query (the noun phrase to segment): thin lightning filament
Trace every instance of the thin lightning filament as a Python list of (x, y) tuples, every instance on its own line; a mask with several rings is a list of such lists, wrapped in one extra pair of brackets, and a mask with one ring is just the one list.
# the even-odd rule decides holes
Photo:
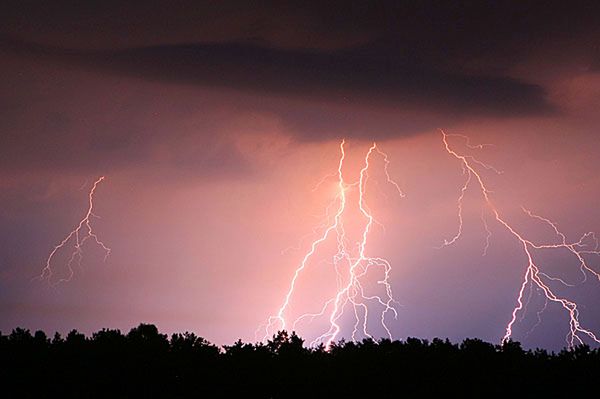
[[(491, 198), (490, 191), (486, 185), (478, 169), (482, 169), (501, 173), (493, 167), (482, 162), (472, 156), (460, 154), (449, 143), (449, 137), (456, 137), (466, 140), (466, 147), (473, 149), (481, 149), (484, 145), (472, 146), (466, 136), (452, 134), (448, 134), (441, 130), (443, 144), (446, 152), (460, 162), (463, 172), (466, 177), (458, 198), (458, 226), (457, 233), (449, 239), (445, 240), (443, 246), (454, 244), (462, 236), (463, 226), (463, 202), (466, 191), (474, 185), (481, 195), (486, 208), (496, 222), (512, 236), (522, 249), (526, 265), (522, 281), (511, 317), (506, 327), (502, 342), (507, 342), (513, 335), (513, 328), (518, 319), (519, 312), (525, 312), (528, 301), (525, 297), (528, 284), (534, 286), (544, 297), (545, 301), (557, 303), (566, 311), (569, 319), (569, 329), (566, 340), (569, 347), (584, 343), (583, 338), (587, 337), (596, 343), (600, 343), (598, 336), (580, 323), (578, 305), (573, 301), (558, 294), (551, 286), (550, 282), (557, 283), (568, 286), (572, 286), (560, 278), (551, 276), (541, 270), (539, 265), (534, 259), (534, 251), (546, 249), (565, 249), (577, 259), (584, 282), (589, 274), (600, 281), (600, 274), (591, 268), (586, 260), (584, 255), (600, 255), (597, 238), (593, 232), (586, 233), (577, 242), (569, 242), (564, 234), (560, 231), (555, 223), (548, 219), (535, 214), (528, 210), (523, 208), (526, 215), (549, 226), (558, 238), (558, 242), (550, 243), (535, 243), (519, 232), (503, 217), (500, 211), (494, 204)], [(483, 213), (482, 219), (487, 234), (484, 255), (488, 249), (491, 233)], [(538, 320), (537, 325), (540, 321), (541, 310), (537, 315)], [(590, 240), (594, 245), (589, 244)]]
[[(106, 260), (111, 251), (104, 242), (99, 239), (92, 226), (92, 217), (99, 217), (94, 214), (94, 197), (97, 187), (105, 180), (105, 176), (100, 176), (94, 183), (88, 194), (88, 208), (85, 215), (74, 229), (57, 244), (50, 253), (46, 260), (44, 268), (38, 278), (46, 281), (52, 285), (56, 285), (61, 283), (70, 281), (74, 275), (73, 265), (77, 264), (80, 268), (83, 257), (83, 247), (86, 242), (90, 240), (100, 247), (105, 253), (104, 260)], [(73, 250), (67, 262), (67, 276), (53, 279), (55, 273), (52, 264), (54, 258), (58, 252), (69, 247), (72, 244)]]
[[(381, 310), (378, 314), (379, 321), (388, 336), (393, 338), (387, 323), (387, 315), (398, 316), (390, 282), (391, 266), (389, 261), (380, 257), (373, 257), (368, 254), (368, 238), (374, 223), (377, 223), (367, 205), (365, 199), (371, 158), (375, 155), (381, 156), (384, 163), (383, 170), (387, 183), (391, 184), (401, 197), (405, 196), (399, 186), (389, 175), (388, 168), (390, 162), (387, 155), (374, 143), (366, 153), (358, 181), (349, 183), (344, 179), (343, 172), (345, 157), (345, 140), (340, 143), (340, 156), (337, 172), (337, 194), (335, 199), (336, 209), (335, 214), (321, 234), (312, 244), (295, 271), (282, 304), (275, 315), (270, 317), (264, 326), (258, 328), (263, 331), (263, 341), (276, 331), (285, 329), (289, 326), (285, 316), (296, 289), (298, 278), (318, 251), (321, 244), (334, 237), (337, 244), (337, 251), (333, 256), (333, 266), (335, 270), (337, 291), (334, 296), (325, 301), (319, 312), (302, 314), (291, 323), (292, 329), (305, 320), (312, 320), (318, 317), (327, 317), (329, 328), (309, 344), (313, 346), (323, 344), (328, 349), (339, 336), (342, 327), (340, 319), (349, 309), (355, 320), (351, 336), (354, 341), (359, 331), (366, 337), (373, 337), (368, 328), (368, 322), (370, 315), (370, 304), (377, 304)], [(360, 241), (351, 246), (344, 227), (344, 219), (348, 210), (347, 202), (348, 198), (347, 193), (350, 188), (358, 188), (358, 208), (364, 222), (360, 236)], [(372, 268), (382, 269), (383, 278), (376, 283), (384, 288), (382, 295), (369, 294), (365, 293), (364, 281)], [(343, 276), (342, 266), (347, 265), (347, 273)], [(333, 175), (328, 175), (317, 184), (323, 184), (324, 179)], [(331, 204), (327, 209), (334, 208)]]

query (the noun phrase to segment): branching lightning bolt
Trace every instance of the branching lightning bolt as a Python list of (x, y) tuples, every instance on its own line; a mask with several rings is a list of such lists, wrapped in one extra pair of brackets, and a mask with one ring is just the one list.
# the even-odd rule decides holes
[[(399, 186), (389, 175), (388, 167), (390, 162), (387, 155), (374, 142), (366, 154), (358, 182), (346, 183), (343, 174), (345, 155), (345, 140), (340, 143), (340, 156), (337, 172), (337, 195), (333, 202), (325, 209), (330, 210), (337, 204), (335, 213), (320, 235), (312, 244), (295, 271), (282, 304), (275, 315), (270, 317), (265, 325), (258, 328), (264, 332), (263, 341), (276, 331), (286, 329), (288, 325), (285, 315), (294, 294), (298, 278), (318, 251), (318, 247), (334, 235), (337, 243), (337, 251), (333, 256), (332, 264), (336, 273), (337, 292), (324, 303), (319, 312), (302, 314), (291, 325), (292, 329), (305, 320), (312, 320), (317, 317), (327, 316), (330, 328), (310, 343), (313, 345), (324, 343), (327, 349), (338, 337), (341, 330), (340, 319), (348, 307), (354, 314), (355, 322), (351, 338), (355, 340), (359, 330), (366, 337), (373, 337), (368, 330), (369, 303), (377, 303), (382, 309), (379, 315), (381, 325), (391, 339), (392, 333), (386, 323), (386, 317), (390, 314), (397, 318), (397, 312), (390, 282), (391, 265), (389, 261), (383, 258), (369, 256), (367, 247), (369, 234), (376, 221), (366, 203), (365, 196), (371, 157), (376, 154), (383, 158), (384, 166), (383, 170), (387, 182), (393, 186), (400, 196), (404, 196)], [(361, 240), (356, 244), (357, 250), (349, 244), (343, 221), (344, 215), (347, 210), (347, 191), (353, 187), (358, 187), (358, 207), (365, 222), (361, 235)], [(380, 267), (383, 271), (383, 278), (376, 283), (383, 286), (385, 294), (380, 296), (365, 293), (363, 279), (372, 267)], [(318, 183), (316, 188), (332, 175), (327, 175)], [(341, 271), (345, 264), (347, 271), (347, 276)]]
[[(441, 247), (453, 244), (462, 236), (463, 222), (463, 201), (466, 192), (473, 183), (482, 195), (485, 206), (495, 221), (512, 235), (522, 248), (526, 259), (526, 268), (517, 298), (517, 303), (511, 314), (511, 318), (506, 327), (502, 342), (510, 340), (513, 334), (513, 327), (518, 318), (519, 312), (525, 312), (529, 299), (524, 300), (527, 285), (534, 286), (545, 296), (545, 300), (559, 304), (567, 312), (569, 319), (569, 331), (566, 338), (569, 347), (584, 343), (583, 338), (587, 337), (596, 343), (600, 343), (600, 338), (592, 331), (582, 326), (580, 322), (578, 305), (573, 301), (558, 294), (550, 285), (550, 281), (568, 286), (574, 286), (559, 278), (551, 276), (541, 271), (539, 266), (534, 259), (533, 251), (547, 249), (563, 249), (568, 251), (577, 258), (584, 282), (590, 274), (600, 281), (600, 273), (591, 268), (586, 260), (584, 255), (600, 255), (598, 240), (593, 232), (585, 233), (577, 242), (568, 242), (566, 236), (558, 228), (557, 224), (524, 208), (522, 209), (526, 215), (545, 224), (551, 228), (558, 239), (557, 243), (541, 244), (533, 242), (515, 229), (502, 215), (491, 199), (489, 190), (477, 168), (482, 168), (488, 171), (501, 172), (471, 156), (458, 153), (450, 146), (448, 138), (453, 137), (458, 137), (466, 140), (466, 147), (473, 149), (480, 149), (484, 146), (472, 146), (466, 136), (451, 134), (441, 131), (445, 151), (458, 160), (466, 177), (458, 198), (458, 227), (457, 232), (451, 239), (447, 239)], [(487, 234), (484, 255), (488, 249), (491, 233), (483, 213), (482, 219)], [(543, 309), (537, 312), (538, 324), (545, 305)]]
[[(93, 217), (99, 218), (94, 213), (94, 195), (99, 184), (105, 180), (105, 176), (100, 176), (94, 183), (88, 194), (88, 208), (84, 217), (74, 229), (58, 244), (52, 250), (47, 258), (42, 272), (37, 278), (48, 281), (52, 285), (56, 285), (71, 280), (74, 274), (73, 265), (75, 262), (79, 267), (83, 258), (83, 245), (90, 239), (102, 249), (105, 253), (104, 260), (110, 255), (111, 250), (102, 242), (94, 231), (91, 222)], [(52, 266), (53, 259), (60, 250), (66, 248), (72, 241), (74, 249), (67, 263), (68, 276), (60, 278), (55, 281), (52, 280), (54, 273)]]

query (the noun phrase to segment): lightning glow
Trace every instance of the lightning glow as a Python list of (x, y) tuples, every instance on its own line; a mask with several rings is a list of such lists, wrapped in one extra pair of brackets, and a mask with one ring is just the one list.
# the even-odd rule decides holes
[[(100, 176), (94, 183), (88, 194), (88, 208), (85, 215), (74, 229), (58, 244), (52, 250), (46, 260), (44, 268), (38, 278), (42, 280), (46, 280), (49, 284), (54, 285), (69, 281), (73, 278), (74, 274), (73, 264), (76, 263), (80, 268), (83, 257), (83, 245), (90, 239), (105, 252), (104, 261), (110, 254), (111, 250), (99, 238), (92, 228), (92, 217), (99, 218), (94, 212), (94, 195), (99, 184), (105, 180), (105, 176)], [(66, 265), (67, 267), (67, 276), (53, 280), (54, 272), (52, 265), (53, 259), (60, 250), (68, 248), (71, 242), (73, 246), (73, 250)]]
[[(570, 287), (574, 285), (566, 283), (563, 279), (549, 275), (541, 270), (539, 265), (534, 259), (534, 251), (548, 249), (565, 249), (577, 259), (584, 283), (589, 275), (600, 281), (600, 273), (591, 268), (586, 260), (585, 255), (600, 255), (598, 240), (593, 232), (585, 233), (578, 241), (569, 242), (566, 237), (558, 228), (557, 224), (524, 208), (524, 213), (529, 217), (550, 227), (557, 238), (557, 242), (547, 243), (537, 243), (529, 239), (519, 232), (502, 216), (501, 212), (494, 204), (491, 198), (491, 192), (486, 185), (479, 169), (501, 173), (500, 171), (470, 155), (463, 155), (456, 151), (449, 143), (449, 139), (453, 137), (465, 140), (465, 145), (470, 149), (482, 149), (483, 145), (472, 146), (466, 136), (446, 133), (440, 129), (444, 147), (447, 153), (458, 160), (466, 177), (458, 198), (457, 204), (458, 226), (456, 234), (445, 240), (443, 246), (451, 245), (461, 238), (463, 229), (463, 205), (465, 194), (472, 185), (480, 192), (486, 209), (496, 222), (510, 234), (522, 248), (526, 266), (516, 301), (516, 305), (512, 312), (511, 317), (506, 327), (502, 342), (507, 342), (513, 335), (513, 328), (518, 319), (519, 312), (525, 312), (529, 299), (525, 299), (526, 287), (530, 286), (530, 296), (534, 286), (538, 292), (544, 295), (545, 305), (537, 314), (537, 322), (534, 328), (541, 322), (541, 314), (546, 308), (548, 301), (559, 304), (567, 313), (569, 320), (569, 331), (566, 338), (568, 346), (572, 348), (577, 344), (583, 344), (585, 336), (596, 343), (600, 343), (600, 338), (593, 332), (583, 326), (580, 322), (578, 305), (573, 301), (560, 295), (551, 286), (553, 282)], [(485, 217), (485, 213), (482, 213), (482, 219), (487, 234), (485, 242), (484, 256), (489, 246), (491, 233)]]
[[(328, 349), (339, 336), (341, 329), (341, 318), (348, 309), (355, 318), (351, 337), (354, 341), (359, 333), (366, 337), (373, 337), (368, 328), (371, 307), (375, 306), (379, 308), (378, 316), (380, 324), (391, 339), (392, 335), (386, 321), (389, 315), (397, 318), (396, 303), (389, 280), (392, 267), (389, 261), (383, 258), (370, 256), (368, 252), (368, 237), (376, 221), (366, 202), (365, 198), (369, 176), (370, 161), (374, 155), (380, 156), (384, 163), (383, 171), (387, 183), (393, 186), (400, 196), (404, 196), (399, 186), (389, 175), (388, 168), (390, 162), (387, 155), (374, 143), (367, 151), (358, 181), (349, 183), (344, 179), (343, 172), (345, 157), (345, 140), (339, 145), (340, 153), (337, 172), (337, 194), (333, 202), (326, 208), (328, 216), (332, 215), (329, 210), (335, 208), (335, 213), (322, 228), (322, 233), (311, 245), (295, 270), (283, 302), (274, 316), (269, 317), (267, 323), (260, 327), (258, 331), (263, 331), (263, 341), (278, 330), (285, 330), (290, 324), (286, 318), (286, 314), (296, 290), (298, 278), (317, 254), (320, 246), (334, 236), (338, 248), (331, 263), (336, 273), (336, 291), (317, 312), (302, 314), (291, 323), (292, 330), (300, 323), (322, 317), (328, 320), (329, 328), (311, 342), (311, 346), (322, 344)], [(344, 227), (344, 219), (347, 212), (351, 212), (348, 205), (348, 191), (355, 188), (358, 190), (358, 209), (364, 222), (359, 241), (351, 245)], [(364, 281), (372, 268), (380, 268), (384, 277), (376, 283), (382, 287), (384, 295), (368, 294)], [(330, 174), (324, 177), (317, 185), (313, 191), (327, 179), (334, 176)]]

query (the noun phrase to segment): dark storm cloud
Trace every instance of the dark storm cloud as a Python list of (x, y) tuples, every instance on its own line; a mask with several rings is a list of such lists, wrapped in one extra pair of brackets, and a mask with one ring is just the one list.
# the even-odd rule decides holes
[(548, 112), (551, 108), (544, 99), (542, 87), (499, 76), (475, 76), (441, 71), (422, 65), (417, 65), (393, 54), (387, 49), (369, 45), (357, 49), (328, 52), (323, 51), (285, 50), (246, 44), (230, 44), (197, 44), (158, 46), (101, 53), (65, 51), (42, 48), (37, 53), (130, 75), (155, 80), (246, 90), (256, 93), (290, 96), (313, 99), (330, 99), (340, 102), (349, 99), (361, 102), (374, 102), (380, 105), (399, 104), (419, 108), (430, 108), (456, 112), (499, 115), (527, 115)]
[[(237, 101), (248, 109), (273, 113), (287, 129), (301, 139), (316, 140), (341, 136), (370, 138), (415, 134), (431, 128), (482, 115), (501, 117), (544, 115), (560, 112), (555, 105), (548, 102), (544, 87), (511, 76), (511, 67), (524, 63), (532, 52), (544, 52), (547, 46), (562, 47), (566, 59), (572, 54), (588, 54), (597, 41), (600, 4), (596, 2), (428, 2), (364, 1), (322, 2), (263, 2), (259, 5), (246, 2), (120, 2), (106, 1), (101, 3), (61, 1), (49, 3), (7, 1), (2, 7), (0, 18), (3, 33), (0, 48), (4, 53), (60, 69), (75, 67), (96, 73), (219, 90), (226, 89), (262, 100), (250, 105), (246, 99)], [(134, 154), (140, 147), (129, 120), (124, 118), (120, 126), (112, 124), (110, 130), (124, 133), (115, 138), (113, 133), (94, 140), (106, 152), (130, 146)], [(395, 119), (388, 116), (408, 111), (409, 117)], [(373, 108), (381, 111), (377, 116), (369, 113)]]
[(347, 47), (385, 37), (395, 42), (398, 48), (416, 57), (441, 60), (494, 54), (497, 59), (519, 57), (545, 42), (577, 37), (598, 31), (597, 19), (600, 6), (597, 1), (550, 2), (546, 1), (396, 1), (390, 0), (354, 1), (350, 0), (318, 2), (296, 1), (209, 1), (181, 0), (176, 2), (154, 1), (123, 1), (82, 2), (67, 0), (48, 2), (25, 0), (5, 0), (0, 7), (3, 31), (15, 33), (38, 41), (61, 43), (68, 47), (99, 48), (121, 48), (157, 44), (192, 42), (234, 42), (254, 40), (280, 47), (324, 48)]
[(475, 75), (440, 70), (429, 65), (422, 65), (398, 52), (392, 47), (375, 42), (357, 48), (328, 51), (271, 48), (247, 43), (231, 43), (164, 45), (105, 52), (64, 50), (25, 43), (21, 46), (6, 40), (5, 48), (9, 48), (18, 53), (51, 58), (147, 79), (205, 86), (231, 88), (260, 94), (289, 96), (315, 100), (323, 99), (338, 102), (348, 101), (390, 106), (398, 105), (464, 114), (481, 114), (507, 116), (547, 113), (553, 109), (545, 100), (542, 87), (501, 76)]

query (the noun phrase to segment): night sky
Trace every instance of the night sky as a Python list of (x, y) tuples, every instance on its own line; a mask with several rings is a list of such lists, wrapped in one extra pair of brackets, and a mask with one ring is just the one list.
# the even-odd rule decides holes
[[(534, 241), (557, 241), (551, 228), (523, 214), (521, 205), (556, 222), (571, 242), (600, 227), (600, 135), (600, 2), (571, 2), (438, 2), (430, 1), (258, 2), (205, 1), (151, 2), (3, 1), (0, 8), (0, 330), (5, 333), (16, 327), (65, 332), (74, 328), (87, 333), (106, 327), (127, 330), (141, 322), (155, 323), (164, 332), (191, 330), (220, 345), (240, 338), (253, 341), (255, 329), (279, 308), (295, 269), (317, 234), (321, 218), (336, 192), (334, 179), (314, 189), (322, 177), (336, 171), (341, 138), (346, 140), (348, 180), (357, 180), (365, 152), (374, 140), (390, 156), (389, 172), (407, 196), (401, 199), (376, 171), (368, 205), (385, 228), (374, 228), (369, 251), (387, 258), (393, 265), (391, 280), (398, 303), (398, 319), (389, 322), (394, 337), (477, 337), (498, 343), (509, 320), (527, 263), (519, 243), (490, 221), (492, 236), (487, 256), (482, 256), (486, 234), (480, 219), (483, 204), (476, 188), (465, 194), (463, 236), (451, 247), (436, 249), (457, 231), (457, 198), (465, 178), (460, 164), (445, 151), (439, 130), (469, 136), (474, 144), (494, 144), (476, 151), (455, 138), (456, 148), (496, 167), (504, 173), (483, 172), (501, 214)], [(88, 190), (99, 176), (107, 176), (96, 191), (94, 229), (112, 251), (105, 263), (102, 250), (86, 243), (83, 262), (69, 282), (53, 287), (37, 279), (51, 250), (85, 215)], [(581, 323), (600, 333), (600, 280), (592, 278), (583, 283), (577, 259), (560, 250), (535, 252), (544, 271), (577, 286), (550, 285), (579, 304)], [(569, 316), (556, 304), (549, 303), (537, 328), (529, 333), (544, 302), (534, 288), (529, 307), (514, 327), (514, 337), (528, 347), (562, 348), (565, 344)], [(332, 288), (320, 280), (319, 268), (331, 267), (314, 261), (303, 278), (292, 313)], [(298, 333), (312, 338), (319, 323), (303, 325)], [(58, 276), (66, 274), (64, 255), (53, 265)], [(590, 265), (600, 272), (600, 257), (589, 256)], [(342, 335), (347, 337), (352, 325), (345, 323)]]

